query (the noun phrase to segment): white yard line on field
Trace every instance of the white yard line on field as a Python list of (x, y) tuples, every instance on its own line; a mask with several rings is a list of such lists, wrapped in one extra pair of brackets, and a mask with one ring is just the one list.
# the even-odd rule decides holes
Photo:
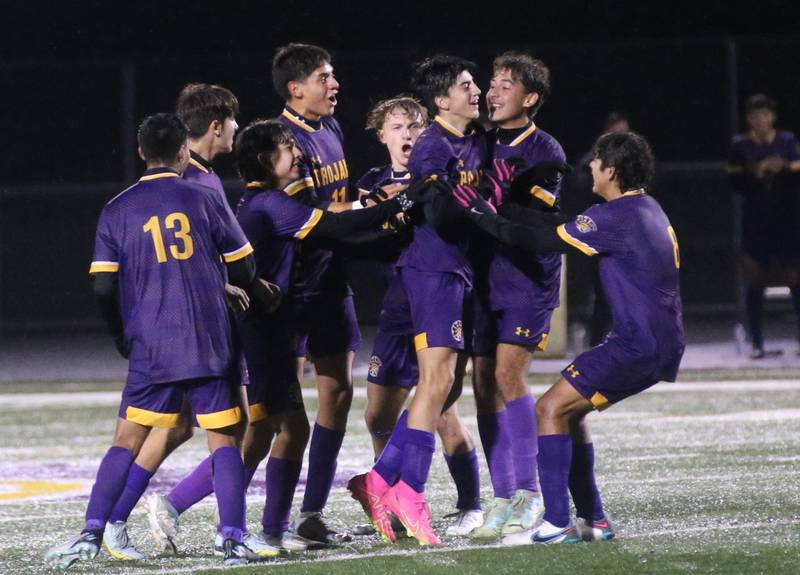
[[(64, 407), (82, 407), (116, 405), (120, 402), (121, 393), (117, 391), (87, 392), (20, 393), (3, 393), (0, 385), (0, 410), (18, 409)], [(779, 391), (800, 390), (800, 381), (792, 380), (756, 380), (750, 381), (681, 382), (677, 383), (659, 383), (644, 393), (665, 393), (699, 391)], [(544, 393), (550, 386), (546, 385), (531, 385), (530, 390), (537, 395)], [(366, 398), (366, 387), (359, 386), (354, 389), (354, 396), (358, 398)], [(317, 391), (306, 387), (303, 391), (304, 398), (316, 398)], [(465, 386), (463, 396), (473, 396), (473, 391), (469, 386)]]

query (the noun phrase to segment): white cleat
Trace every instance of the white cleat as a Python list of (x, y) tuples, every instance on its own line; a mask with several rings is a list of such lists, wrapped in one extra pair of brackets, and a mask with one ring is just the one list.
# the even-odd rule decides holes
[(445, 533), (448, 536), (464, 537), (469, 535), (477, 528), (481, 527), (484, 522), (484, 517), (481, 509), (475, 509), (471, 510), (460, 510), (456, 513), (448, 516), (454, 518), (454, 522), (446, 528)]
[(262, 539), (268, 546), (281, 548), (289, 552), (304, 552), (310, 550), (316, 550), (325, 548), (326, 544), (316, 541), (310, 540), (291, 532), (287, 531), (279, 535), (273, 535), (263, 534)]
[(511, 500), (511, 507), (509, 516), (502, 528), (502, 535), (505, 536), (533, 529), (539, 521), (544, 513), (544, 507), (541, 495), (537, 492), (530, 491), (525, 489), (518, 489), (515, 493)]
[(77, 561), (88, 561), (94, 559), (99, 552), (98, 538), (95, 532), (82, 532), (78, 538), (69, 541), (65, 543), (51, 548), (45, 553), (44, 560), (47, 565), (54, 568), (65, 570)]
[(566, 527), (558, 527), (553, 525), (547, 521), (542, 521), (537, 528), (517, 533), (507, 536), (502, 539), (502, 545), (513, 546), (536, 544), (556, 544), (560, 543), (569, 544), (577, 543), (581, 541), (574, 524), (570, 521)]
[(470, 537), (474, 539), (495, 539), (501, 536), (503, 527), (510, 516), (511, 510), (511, 499), (496, 497), (488, 504), (485, 520), (482, 525), (471, 532)]
[(179, 525), (179, 514), (169, 502), (165, 496), (153, 494), (147, 498), (145, 503), (150, 531), (157, 544), (159, 552), (170, 551), (177, 554), (177, 548), (174, 541), (178, 533)]
[(142, 560), (145, 558), (143, 554), (137, 550), (130, 540), (127, 531), (127, 526), (125, 522), (120, 521), (114, 523), (108, 522), (105, 527), (103, 539), (103, 546), (110, 555), (115, 559), (125, 561)]

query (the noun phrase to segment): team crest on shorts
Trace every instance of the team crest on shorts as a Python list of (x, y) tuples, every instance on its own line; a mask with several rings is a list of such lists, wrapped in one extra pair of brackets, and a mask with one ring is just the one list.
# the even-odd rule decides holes
[(463, 341), (463, 329), (461, 320), (456, 320), (451, 326), (451, 334), (454, 339), (459, 343)]
[(582, 233), (587, 233), (591, 231), (597, 231), (597, 227), (594, 221), (590, 217), (583, 215), (579, 215), (576, 219), (576, 226), (578, 230)]
[(369, 375), (372, 377), (377, 377), (381, 367), (382, 363), (381, 359), (375, 355), (371, 355), (369, 363)]

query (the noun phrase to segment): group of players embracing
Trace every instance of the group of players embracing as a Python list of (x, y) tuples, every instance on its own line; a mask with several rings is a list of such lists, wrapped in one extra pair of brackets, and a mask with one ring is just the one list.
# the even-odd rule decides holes
[[(315, 45), (291, 44), (278, 50), (272, 64), (272, 84), (287, 104), (276, 120), (255, 120), (236, 135), (238, 103), (231, 91), (216, 85), (190, 84), (179, 95), (176, 113), (146, 117), (138, 131), (139, 152), (148, 167), (141, 180), (108, 202), (100, 215), (91, 270), (101, 311), (121, 354), (130, 360), (114, 442), (100, 464), (80, 536), (47, 551), (45, 561), (60, 568), (95, 557), (102, 544), (117, 560), (143, 559), (127, 536), (126, 521), (161, 462), (199, 426), (207, 430), (210, 455), (166, 495), (151, 495), (146, 502), (151, 529), (164, 548), (174, 548), (180, 514), (214, 492), (220, 518), (214, 548), (227, 564), (239, 564), (344, 542), (353, 535), (333, 530), (322, 515), (333, 483), (352, 398), (352, 364), (361, 339), (344, 264), (349, 258), (380, 258), (385, 264), (386, 293), (369, 367), (367, 419), (376, 461), (370, 471), (352, 478), (347, 487), (371, 520), (352, 534), (376, 534), (393, 543), (401, 530), (425, 545), (439, 545), (424, 494), (438, 432), (459, 499), (446, 535), (519, 544), (609, 539), (615, 535), (595, 485), (593, 448), (584, 417), (676, 375), (683, 349), (677, 239), (667, 217), (646, 190), (655, 164), (647, 141), (633, 133), (607, 134), (596, 141), (591, 168), (594, 192), (607, 201), (573, 218), (558, 209), (562, 175), (569, 170), (561, 145), (532, 121), (550, 93), (549, 68), (528, 54), (508, 52), (495, 58), (486, 100), (491, 130), (478, 125), (481, 96), (475, 64), (454, 56), (436, 55), (415, 66), (409, 95), (382, 101), (369, 113), (367, 125), (388, 149), (390, 164), (366, 172), (352, 192), (340, 126), (333, 117), (339, 89), (329, 53)], [(601, 278), (615, 321), (604, 343), (578, 356), (536, 403), (525, 381), (534, 351), (545, 349), (553, 310), (558, 306), (562, 253), (600, 256)], [(456, 410), (468, 357), (472, 357), (479, 432), (493, 487), (493, 499), (481, 510), (478, 460), (474, 443)], [(246, 189), (234, 216), (210, 161), (232, 150)], [(245, 493), (260, 462), (266, 458), (266, 495), (261, 526), (253, 533), (246, 526)], [(320, 405), (311, 431), (300, 389), (306, 356), (313, 362)], [(308, 471), (303, 501), (293, 526), (288, 522), (309, 438)], [(578, 521), (570, 518), (570, 494)]]

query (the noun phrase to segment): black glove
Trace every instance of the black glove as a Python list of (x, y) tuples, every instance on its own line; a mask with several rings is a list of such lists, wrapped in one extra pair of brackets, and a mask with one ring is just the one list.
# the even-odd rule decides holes
[(474, 189), (468, 186), (462, 185), (458, 185), (453, 189), (452, 194), (457, 204), (466, 210), (467, 214), (471, 219), (476, 220), (486, 215), (495, 215), (497, 212), (493, 204), (487, 201)]
[(524, 206), (528, 206), (534, 197), (533, 190), (538, 187), (550, 193), (559, 185), (564, 175), (573, 171), (569, 165), (556, 162), (544, 162), (521, 172), (516, 173), (508, 193), (509, 200)]
[(450, 194), (450, 186), (442, 179), (435, 177), (431, 177), (426, 179), (415, 182), (402, 192), (409, 200), (415, 203), (429, 203), (435, 195), (443, 193)]
[[(382, 185), (388, 185), (387, 182), (381, 182), (372, 187), (369, 193), (360, 197), (359, 200), (363, 207), (367, 207), (367, 202), (371, 201), (375, 204), (377, 204), (384, 201), (388, 198), (388, 194), (382, 189)], [(392, 183), (390, 180), (388, 183)]]

